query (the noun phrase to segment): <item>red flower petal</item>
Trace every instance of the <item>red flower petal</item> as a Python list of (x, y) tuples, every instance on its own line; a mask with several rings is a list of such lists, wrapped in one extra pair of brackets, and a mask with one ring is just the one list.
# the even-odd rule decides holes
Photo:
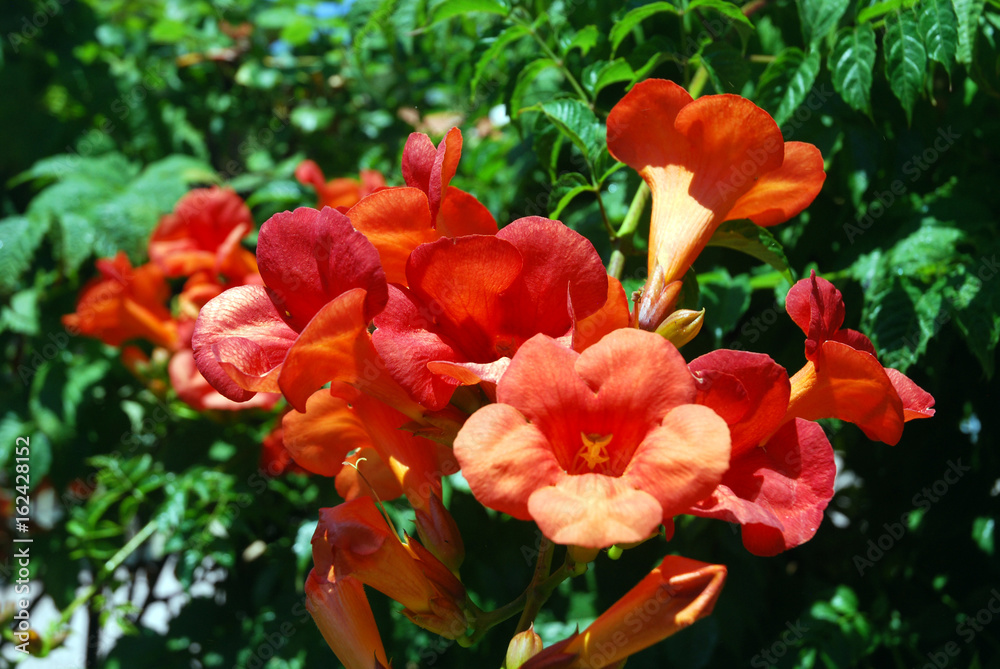
[(661, 426), (650, 431), (635, 452), (621, 477), (623, 483), (648, 493), (656, 499), (661, 509), (661, 520), (682, 513), (690, 504), (690, 499), (702, 499), (718, 486), (730, 464), (730, 440), (729, 429), (724, 420), (708, 407), (692, 404), (680, 406), (672, 410), (664, 417)]
[(784, 158), (780, 168), (760, 175), (750, 190), (738, 199), (734, 207), (727, 215), (727, 220), (748, 219), (759, 226), (770, 226), (785, 222), (808, 207), (817, 196), (826, 178), (823, 168), (823, 158), (818, 148), (810, 144), (799, 142), (785, 142), (784, 147)]
[[(724, 493), (707, 501), (715, 504), (707, 509), (701, 505), (690, 511), (696, 515), (743, 523), (743, 541), (746, 548), (755, 555), (770, 556), (806, 542), (815, 534), (822, 519), (824, 510), (832, 497), (836, 470), (832, 448), (819, 424), (800, 419), (782, 425), (763, 447), (749, 450), (735, 458), (720, 487), (727, 487), (733, 495)], [(769, 515), (781, 522), (778, 526), (768, 521)]]
[(806, 349), (806, 357), (811, 359), (820, 343), (833, 338), (844, 322), (845, 311), (842, 293), (831, 283), (819, 276), (813, 271), (810, 278), (798, 281), (790, 290), (786, 298), (786, 312), (807, 336)]
[(284, 445), (296, 463), (308, 471), (324, 476), (336, 476), (343, 467), (343, 463), (351, 451), (371, 446), (371, 439), (361, 419), (346, 400), (332, 396), (328, 390), (319, 390), (311, 395), (307, 401), (305, 412), (291, 411), (285, 415), (282, 421)]
[(575, 324), (572, 337), (573, 349), (580, 352), (596, 343), (607, 334), (615, 330), (629, 327), (630, 321), (629, 302), (621, 283), (609, 274), (607, 299), (604, 305), (597, 311), (583, 319), (577, 320), (574, 313)]
[(434, 229), (426, 194), (415, 188), (387, 188), (371, 194), (352, 207), (347, 214), (352, 225), (365, 236), (377, 250), (388, 281), (392, 283), (406, 284), (406, 265), (412, 251), (422, 244), (431, 242), (439, 238), (440, 234)]
[(608, 277), (600, 257), (589, 240), (559, 222), (539, 217), (526, 217), (512, 222), (497, 233), (497, 237), (513, 244), (522, 257), (522, 268), (517, 281), (504, 296), (505, 320), (525, 339), (537, 333), (559, 336), (566, 334), (572, 326), (573, 318), (582, 319), (598, 311), (608, 300)]
[(387, 299), (386, 277), (380, 265), (379, 254), (362, 233), (355, 231), (348, 217), (328, 207), (322, 211), (303, 207), (274, 215), (261, 228), (257, 251), (261, 275), (271, 297), (291, 327), (300, 332), (324, 305), (347, 290), (360, 287), (367, 291), (365, 313), (368, 321), (383, 308)]
[[(264, 377), (280, 366), (299, 334), (286, 325), (262, 286), (239, 286), (228, 290), (209, 301), (200, 312), (192, 339), (192, 346), (198, 368), (209, 382), (226, 397), (238, 402), (248, 401), (255, 391), (244, 388), (225, 371), (215, 351), (222, 353), (228, 366), (253, 377)], [(254, 362), (253, 367), (244, 370), (239, 368), (238, 350), (247, 350), (251, 343), (260, 354), (248, 359)], [(225, 344), (231, 338), (239, 341)]]
[(732, 451), (734, 456), (749, 448), (755, 447), (781, 424), (786, 413), (790, 395), (790, 385), (787, 372), (767, 355), (741, 351), (717, 350), (693, 360), (688, 367), (700, 379), (697, 403), (708, 406), (725, 419), (729, 425), (732, 437)]
[(402, 167), (404, 179), (408, 186), (419, 188), (427, 194), (432, 220), (437, 220), (442, 200), (455, 173), (461, 155), (462, 143), (461, 131), (457, 128), (452, 128), (442, 140), (436, 150), (428, 136), (418, 133), (411, 133), (404, 149)]
[(453, 237), (475, 234), (493, 235), (497, 233), (497, 224), (489, 210), (476, 198), (472, 195), (455, 187), (449, 186), (439, 212), (436, 222), (436, 229), (441, 235)]
[(932, 396), (899, 371), (891, 368), (885, 368), (885, 372), (903, 404), (904, 416), (904, 422), (915, 419), (932, 417), (935, 413), (934, 407), (935, 401)]
[(216, 410), (233, 411), (254, 408), (271, 409), (280, 398), (279, 394), (266, 392), (257, 394), (249, 401), (240, 403), (230, 400), (213, 388), (197, 369), (193, 352), (189, 349), (184, 349), (172, 355), (168, 367), (168, 372), (171, 384), (180, 399), (197, 410)]

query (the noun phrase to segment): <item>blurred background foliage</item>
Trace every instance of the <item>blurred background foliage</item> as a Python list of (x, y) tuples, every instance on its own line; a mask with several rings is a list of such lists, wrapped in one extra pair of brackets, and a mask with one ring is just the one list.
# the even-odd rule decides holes
[[(645, 228), (616, 235), (640, 181), (606, 154), (604, 119), (631, 83), (651, 76), (674, 79), (697, 93), (741, 93), (771, 112), (789, 139), (815, 143), (826, 158), (828, 179), (817, 201), (802, 216), (763, 235), (735, 226), (697, 261), (698, 283), (685, 299), (708, 308), (705, 330), (684, 352), (689, 358), (719, 346), (767, 352), (792, 371), (802, 366), (802, 337), (782, 310), (789, 280), (816, 271), (838, 283), (848, 304), (847, 324), (870, 335), (887, 365), (903, 370), (938, 399), (936, 418), (911, 424), (897, 448), (868, 442), (854, 426), (824, 422), (839, 459), (838, 491), (816, 539), (777, 558), (756, 558), (742, 548), (737, 530), (714, 520), (683, 519), (672, 542), (650, 541), (614, 562), (602, 555), (587, 576), (564, 584), (538, 622), (547, 644), (590, 622), (668, 551), (729, 566), (729, 581), (713, 616), (629, 661), (629, 667), (989, 667), (1000, 663), (1000, 582), (994, 530), (1000, 492), (995, 352), (1000, 334), (1000, 188), (1000, 4), (995, 0), (757, 0), (739, 5), (718, 0), (609, 4), (596, 0), (509, 3), (505, 0), (293, 0), (46, 0), (7, 0), (0, 9), (0, 184), (0, 342), (5, 362), (0, 390), (0, 476), (6, 498), (13, 494), (13, 447), (16, 436), (31, 436), (33, 598), (55, 606), (33, 647), (36, 667), (293, 667), (327, 666), (335, 661), (303, 608), (302, 586), (317, 509), (338, 502), (332, 480), (267, 469), (260, 443), (277, 420), (276, 411), (197, 412), (179, 400), (154, 357), (151, 382), (138, 381), (123, 365), (119, 349), (66, 333), (61, 323), (99, 259), (124, 249), (138, 265), (154, 225), (193, 185), (227, 184), (247, 199), (258, 225), (275, 212), (316, 201), (292, 175), (302, 158), (315, 159), (331, 178), (374, 168), (399, 185), (402, 143), (416, 129), (437, 139), (453, 124), (463, 128), (466, 143), (455, 184), (479, 196), (502, 224), (524, 215), (552, 215), (589, 236), (605, 259), (619, 258), (628, 291), (644, 281)], [(469, 552), (463, 578), (483, 609), (513, 599), (529, 579), (538, 535), (528, 523), (500, 519), (476, 504), (458, 479), (447, 490)], [(513, 620), (467, 651), (412, 627), (374, 594), (376, 615), (396, 667), (500, 666)], [(10, 584), (13, 523), (5, 498), (0, 553), (4, 584)], [(5, 623), (1, 662), (16, 660)], [(68, 637), (61, 623), (83, 619)]]

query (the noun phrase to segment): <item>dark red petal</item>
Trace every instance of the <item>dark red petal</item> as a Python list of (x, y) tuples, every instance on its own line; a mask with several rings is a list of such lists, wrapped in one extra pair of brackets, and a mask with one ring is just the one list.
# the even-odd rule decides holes
[(600, 257), (589, 240), (559, 222), (539, 217), (527, 217), (512, 222), (497, 233), (497, 237), (513, 244), (522, 257), (523, 264), (518, 280), (504, 296), (505, 320), (513, 332), (527, 338), (537, 333), (543, 333), (555, 337), (566, 335), (572, 325), (569, 300), (572, 304), (572, 314), (578, 321), (600, 310), (608, 298), (608, 277)]
[(790, 384), (786, 370), (765, 354), (727, 350), (717, 350), (693, 360), (688, 366), (699, 380), (697, 402), (713, 409), (726, 420), (730, 427), (734, 455), (757, 445), (781, 423), (787, 410), (790, 394)]
[(689, 512), (696, 515), (743, 523), (743, 541), (746, 548), (755, 555), (770, 556), (799, 545), (813, 537), (822, 519), (824, 510), (832, 497), (836, 469), (832, 448), (819, 424), (800, 419), (784, 424), (762, 447), (751, 449), (736, 457), (716, 494)]
[(810, 278), (800, 280), (790, 289), (786, 299), (786, 310), (791, 318), (807, 336), (806, 349), (806, 357), (811, 359), (819, 344), (833, 337), (844, 322), (845, 312), (842, 294), (832, 283), (820, 277), (813, 271)]
[(363, 288), (367, 293), (365, 311), (368, 321), (383, 308), (387, 299), (386, 279), (375, 247), (359, 232), (354, 230), (348, 217), (328, 207), (321, 211), (303, 207), (293, 211), (276, 214), (263, 225), (260, 232), (257, 251), (260, 272), (270, 296), (290, 326), (300, 332), (323, 306), (342, 293), (353, 288)]

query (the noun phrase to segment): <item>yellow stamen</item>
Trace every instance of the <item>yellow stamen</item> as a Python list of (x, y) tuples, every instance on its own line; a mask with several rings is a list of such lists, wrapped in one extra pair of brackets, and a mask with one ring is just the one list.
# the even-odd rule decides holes
[(588, 435), (581, 432), (581, 438), (583, 442), (583, 446), (578, 453), (578, 457), (582, 458), (586, 463), (588, 467), (592, 470), (599, 464), (606, 462), (610, 459), (606, 452), (606, 448), (612, 439), (613, 435), (602, 436), (597, 434)]

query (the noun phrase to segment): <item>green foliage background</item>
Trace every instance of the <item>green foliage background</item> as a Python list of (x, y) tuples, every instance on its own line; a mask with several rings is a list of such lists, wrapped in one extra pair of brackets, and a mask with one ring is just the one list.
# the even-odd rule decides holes
[[(416, 117), (422, 129), (462, 126), (466, 143), (455, 184), (478, 195), (502, 224), (524, 215), (549, 215), (588, 235), (606, 260), (622, 260), (627, 290), (644, 281), (645, 227), (617, 234), (640, 180), (608, 156), (604, 139), (606, 114), (633, 82), (652, 76), (672, 79), (703, 93), (741, 93), (769, 111), (790, 138), (821, 147), (829, 179), (808, 211), (764, 236), (736, 224), (697, 263), (699, 289), (685, 299), (708, 308), (706, 328), (684, 352), (689, 358), (719, 346), (766, 352), (794, 372), (803, 363), (802, 339), (781, 308), (788, 281), (815, 269), (845, 291), (849, 325), (870, 335), (886, 364), (903, 370), (938, 399), (935, 418), (909, 424), (898, 447), (868, 442), (854, 426), (824, 422), (840, 458), (841, 488), (815, 540), (776, 558), (754, 558), (743, 549), (736, 530), (720, 522), (684, 518), (672, 542), (649, 542), (613, 562), (602, 555), (588, 575), (565, 584), (538, 622), (547, 643), (587, 624), (669, 551), (730, 567), (725, 591), (712, 617), (628, 661), (628, 667), (848, 667), (998, 666), (1000, 659), (1000, 582), (994, 530), (1000, 492), (995, 351), (1000, 335), (1000, 169), (1000, 4), (995, 0), (850, 0), (640, 2), (449, 0), (266, 1), (10, 0), (0, 7), (0, 184), (0, 346), (5, 360), (0, 391), (0, 482), (12, 489), (14, 438), (32, 437), (32, 498), (53, 490), (33, 534), (33, 577), (67, 619), (80, 606), (88, 612), (90, 629), (118, 625), (126, 634), (109, 649), (89, 645), (87, 667), (328, 667), (334, 659), (302, 607), (302, 586), (317, 509), (338, 502), (331, 480), (259, 471), (260, 439), (276, 421), (274, 413), (198, 414), (165, 389), (145, 388), (123, 369), (117, 349), (65, 333), (60, 323), (98, 259), (124, 249), (139, 264), (151, 229), (189, 187), (227, 183), (247, 198), (259, 225), (273, 213), (315, 200), (291, 175), (299, 160), (312, 157), (333, 177), (375, 168), (399, 185), (399, 153)], [(513, 599), (528, 582), (537, 535), (527, 523), (496, 518), (457, 485), (448, 492), (469, 552), (462, 577), (484, 609)], [(399, 667), (500, 666), (512, 621), (469, 651), (416, 630), (376, 594), (372, 598), (388, 650)], [(215, 573), (215, 596), (190, 598), (163, 636), (137, 623), (146, 607), (115, 604), (110, 595), (143, 575), (152, 583), (164, 569), (174, 571), (185, 591)], [(9, 583), (12, 527), (0, 527), (3, 581)], [(53, 627), (34, 650), (58, 658), (60, 635)], [(970, 468), (952, 485), (944, 477), (957, 463)], [(85, 498), (72, 494), (76, 478), (95, 491)], [(11, 658), (9, 626), (5, 625), (3, 658)]]

